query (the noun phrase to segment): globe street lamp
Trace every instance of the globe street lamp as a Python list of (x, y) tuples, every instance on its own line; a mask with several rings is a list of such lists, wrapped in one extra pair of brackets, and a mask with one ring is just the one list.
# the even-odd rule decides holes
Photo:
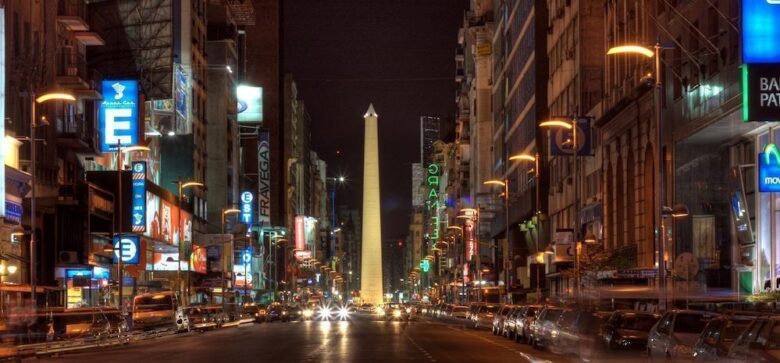
[(36, 236), (36, 177), (37, 173), (36, 142), (36, 127), (38, 126), (36, 120), (36, 103), (42, 103), (53, 100), (60, 101), (72, 102), (77, 99), (71, 94), (63, 92), (58, 92), (44, 93), (36, 98), (34, 92), (30, 92), (31, 111), (30, 128), (30, 135), (31, 177), (31, 216), (30, 225), (31, 225), (29, 250), (30, 258), (30, 271), (31, 301), (33, 307), (37, 307), (36, 302), (36, 258), (35, 254)]

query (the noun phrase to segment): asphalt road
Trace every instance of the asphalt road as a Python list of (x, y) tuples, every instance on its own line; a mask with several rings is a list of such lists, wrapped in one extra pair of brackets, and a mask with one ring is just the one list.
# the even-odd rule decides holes
[(200, 333), (192, 333), (165, 337), (150, 341), (137, 342), (123, 346), (36, 360), (44, 362), (154, 363), (195, 362), (346, 362), (578, 362), (577, 357), (565, 357), (542, 351), (495, 336), (488, 331), (479, 331), (441, 322), (426, 320), (407, 322), (393, 322), (377, 321), (358, 317), (350, 321), (273, 323), (253, 324)]

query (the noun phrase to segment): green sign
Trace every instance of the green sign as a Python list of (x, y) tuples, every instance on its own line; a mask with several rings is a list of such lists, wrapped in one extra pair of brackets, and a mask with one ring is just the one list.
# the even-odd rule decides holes
[(420, 267), (423, 272), (429, 272), (430, 268), (430, 261), (426, 259), (424, 259), (420, 261)]

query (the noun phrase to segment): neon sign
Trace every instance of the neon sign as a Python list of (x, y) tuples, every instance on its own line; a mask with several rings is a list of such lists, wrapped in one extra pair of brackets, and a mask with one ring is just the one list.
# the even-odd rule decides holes
[(246, 224), (251, 225), (252, 224), (253, 210), (252, 211), (253, 193), (246, 191), (241, 194), (241, 221)]
[(146, 232), (146, 190), (145, 186), (146, 176), (146, 162), (132, 162), (132, 232)]
[(439, 237), (439, 214), (440, 200), (438, 192), (439, 188), (440, 179), (439, 175), (440, 171), (440, 166), (434, 163), (429, 165), (427, 169), (428, 173), (426, 181), (426, 185), (428, 189), (427, 201), (427, 205), (431, 218), (430, 223), (431, 231), (429, 235), (430, 240), (434, 241), (438, 241)]
[(104, 80), (102, 84), (102, 93), (104, 100), (100, 103), (99, 120), (99, 128), (101, 132), (101, 152), (117, 151), (117, 144), (128, 146), (136, 145), (138, 141), (138, 126), (139, 122), (138, 111), (138, 82), (134, 80)]

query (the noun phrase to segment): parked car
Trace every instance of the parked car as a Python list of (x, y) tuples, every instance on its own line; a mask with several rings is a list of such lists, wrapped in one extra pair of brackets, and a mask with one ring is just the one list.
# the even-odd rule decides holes
[(538, 316), (530, 324), (528, 340), (532, 347), (543, 347), (550, 342), (551, 332), (555, 326), (564, 309), (556, 307), (546, 307), (540, 311)]
[(474, 321), (474, 316), (482, 306), (486, 305), (486, 303), (478, 302), (473, 302), (469, 304), (469, 311), (467, 315), (467, 319), (471, 321)]
[(696, 361), (721, 361), (727, 358), (729, 350), (735, 341), (739, 336), (756, 318), (756, 314), (748, 313), (736, 313), (728, 315), (723, 315), (712, 319), (703, 330), (693, 349), (693, 356)]
[(479, 329), (486, 329), (492, 325), (495, 315), (499, 312), (500, 306), (498, 305), (484, 305), (479, 308), (475, 314), (472, 314), (472, 320), (474, 324), (474, 328)]
[(599, 337), (605, 350), (610, 351), (616, 350), (645, 351), (647, 347), (648, 336), (650, 331), (660, 318), (659, 315), (643, 312), (628, 310), (617, 310), (611, 314), (608, 320), (601, 328), (599, 333)]
[(462, 319), (466, 320), (469, 312), (469, 307), (467, 306), (460, 305), (456, 305), (454, 306), (453, 306), (452, 310), (449, 316), (453, 318)]
[(506, 305), (502, 305), (497, 312), (494, 317), (492, 325), (492, 332), (494, 335), (498, 335), (502, 333), (505, 321), (510, 311), (516, 307), (513, 305)]
[(520, 342), (530, 343), (530, 333), (532, 324), (535, 319), (537, 314), (543, 309), (543, 305), (527, 305), (515, 314), (514, 330), (510, 331), (511, 336), (515, 341)]
[(175, 293), (171, 291), (164, 291), (136, 295), (133, 300), (133, 312), (132, 316), (133, 324), (133, 329), (146, 329), (171, 327), (178, 331), (186, 331), (190, 330), (189, 321)]
[(243, 305), (243, 315), (249, 317), (253, 317), (255, 323), (261, 323), (266, 321), (267, 313), (267, 309), (266, 305), (252, 303), (248, 303)]
[(748, 325), (731, 346), (726, 357), (719, 361), (728, 362), (748, 362), (753, 363), (776, 362), (780, 361), (780, 316), (775, 315), (757, 318)]
[(509, 338), (514, 338), (510, 336), (510, 331), (514, 331), (516, 323), (516, 317), (518, 312), (522, 310), (525, 306), (515, 306), (510, 308), (504, 320), (501, 331), (498, 333), (502, 336)]
[(606, 322), (609, 315), (608, 313), (593, 313), (588, 311), (576, 310), (567, 310), (561, 314), (556, 327), (550, 332), (551, 338), (549, 348), (554, 352), (560, 354), (573, 354), (579, 356), (582, 360), (590, 361), (599, 350), (599, 343), (597, 336), (601, 325)]
[(693, 347), (709, 321), (718, 315), (710, 312), (691, 310), (670, 310), (653, 326), (648, 335), (647, 350), (651, 359), (657, 358), (668, 359), (693, 359)]
[(221, 306), (207, 305), (203, 305), (199, 306), (188, 306), (184, 308), (185, 313), (189, 321), (191, 329), (201, 330), (219, 328), (226, 322), (227, 318)]

